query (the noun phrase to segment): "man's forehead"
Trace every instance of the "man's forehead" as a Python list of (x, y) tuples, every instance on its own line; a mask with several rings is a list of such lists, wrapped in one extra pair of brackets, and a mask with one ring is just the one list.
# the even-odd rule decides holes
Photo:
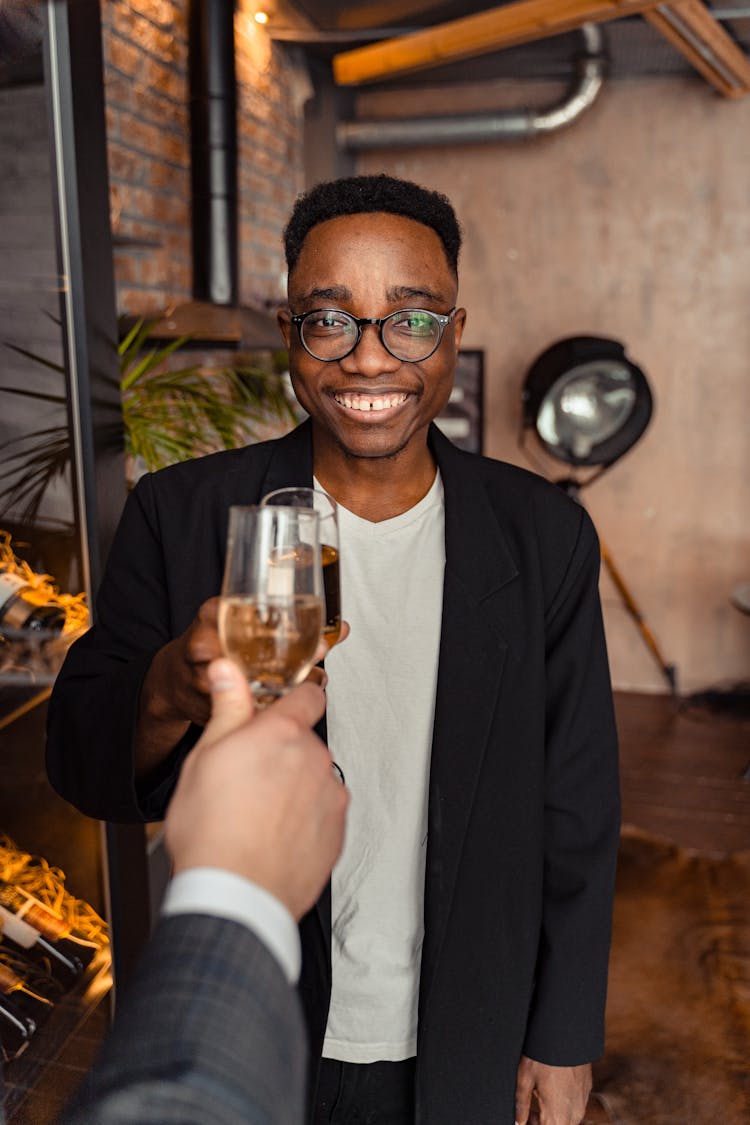
[(324, 265), (323, 258), (339, 256), (348, 243), (359, 242), (363, 244), (359, 249), (365, 253), (367, 241), (373, 250), (380, 244), (387, 248), (395, 248), (406, 241), (420, 246), (424, 255), (424, 261), (431, 273), (447, 270), (454, 277), (441, 238), (432, 227), (410, 217), (379, 211), (374, 211), (336, 216), (321, 221), (309, 229), (302, 243), (299, 256), (291, 272), (291, 278), (301, 266), (306, 273), (311, 270), (316, 274)]
[(318, 222), (307, 231), (302, 247), (310, 240), (319, 241), (325, 238), (351, 238), (363, 233), (374, 238), (389, 238), (397, 229), (401, 237), (409, 237), (436, 243), (442, 248), (442, 242), (437, 232), (429, 225), (411, 217), (382, 211), (370, 211), (329, 217)]

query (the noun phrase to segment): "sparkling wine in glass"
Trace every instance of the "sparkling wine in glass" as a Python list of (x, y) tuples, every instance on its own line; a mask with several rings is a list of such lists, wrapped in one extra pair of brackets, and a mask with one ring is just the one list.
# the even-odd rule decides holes
[(317, 512), (307, 508), (262, 506), (244, 507), (232, 506), (230, 510), (226, 562), (219, 609), (219, 632), (224, 652), (243, 669), (258, 706), (264, 706), (304, 680), (313, 665), (323, 626), (322, 574)]
[(261, 506), (290, 506), (312, 509), (318, 513), (321, 550), (322, 573), (325, 604), (323, 640), (330, 649), (340, 638), (341, 624), (341, 604), (339, 562), (339, 543), (337, 505), (335, 500), (322, 490), (304, 487), (289, 487), (276, 490), (266, 495), (261, 501)]

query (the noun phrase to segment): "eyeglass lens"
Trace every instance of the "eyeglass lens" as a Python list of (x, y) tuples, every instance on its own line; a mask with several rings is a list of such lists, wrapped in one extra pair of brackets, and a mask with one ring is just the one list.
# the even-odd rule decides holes
[[(441, 322), (427, 310), (401, 310), (384, 319), (381, 326), (381, 340), (390, 353), (403, 360), (414, 361), (426, 358), (435, 350), (442, 333)], [(305, 317), (300, 326), (302, 342), (315, 357), (324, 360), (340, 359), (353, 350), (358, 340), (358, 326), (354, 317), (342, 311), (324, 310)]]

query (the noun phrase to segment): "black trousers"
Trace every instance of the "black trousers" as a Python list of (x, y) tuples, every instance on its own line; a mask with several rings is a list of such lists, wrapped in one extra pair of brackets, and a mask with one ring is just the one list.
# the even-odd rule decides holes
[(324, 1058), (321, 1064), (313, 1125), (414, 1125), (414, 1090), (415, 1058), (399, 1062), (378, 1062), (367, 1064), (350, 1063)]

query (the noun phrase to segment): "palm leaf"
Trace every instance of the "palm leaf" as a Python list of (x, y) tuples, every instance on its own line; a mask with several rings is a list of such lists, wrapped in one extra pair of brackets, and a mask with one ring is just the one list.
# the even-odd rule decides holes
[(5, 346), (18, 354), (50, 369), (60, 374), (64, 374), (65, 368), (58, 363), (49, 360), (20, 346), (6, 341)]
[[(170, 371), (169, 359), (190, 340), (185, 336), (158, 347), (148, 347), (155, 320), (138, 319), (118, 344), (121, 400), (126, 453), (142, 459), (149, 471), (223, 448), (234, 448), (254, 440), (270, 422), (294, 425), (296, 417), (280, 376), (285, 367), (285, 352), (271, 355), (270, 368), (246, 363), (220, 370), (204, 370), (197, 363)], [(71, 455), (67, 426), (60, 425), (26, 434), (0, 446), (0, 502), (13, 509), (23, 506), (22, 522), (32, 521), (51, 481), (65, 472)], [(15, 387), (0, 390), (64, 407), (66, 397), (52, 392), (37, 392)], [(64, 367), (8, 341), (5, 345), (22, 357), (64, 376)]]
[(9, 387), (5, 386), (1, 388), (3, 392), (31, 398), (41, 401), (51, 402), (60, 405), (65, 405), (65, 398), (56, 394), (46, 394), (42, 392), (32, 391), (23, 388)]
[(44, 494), (53, 480), (66, 472), (70, 457), (70, 445), (67, 425), (38, 430), (0, 445), (0, 480), (5, 482), (0, 489), (0, 497), (7, 509), (17, 510), (21, 523), (33, 522)]

